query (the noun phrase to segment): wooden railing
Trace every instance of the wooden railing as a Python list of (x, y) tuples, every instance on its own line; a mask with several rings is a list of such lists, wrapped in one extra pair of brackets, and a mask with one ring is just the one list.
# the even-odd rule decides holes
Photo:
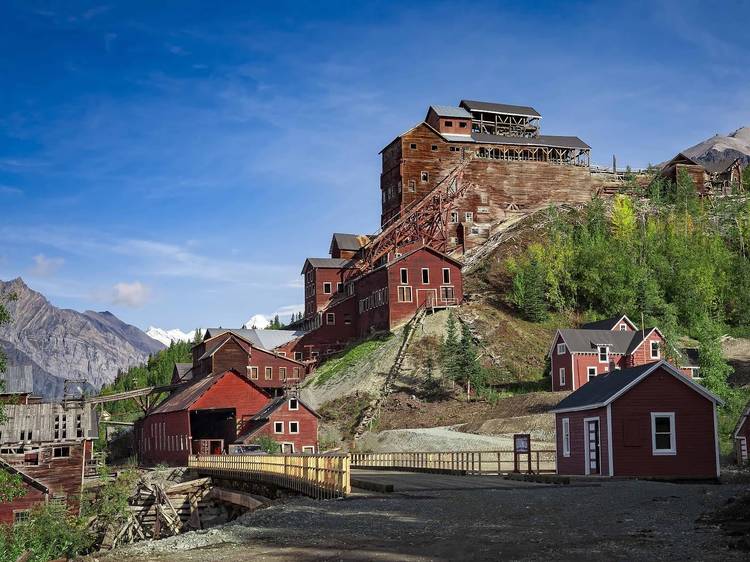
[(551, 473), (556, 472), (555, 450), (540, 450), (519, 454), (517, 464), (512, 450), (494, 451), (423, 452), (371, 453), (351, 453), (351, 468), (385, 469), (406, 471), (477, 475), (496, 475), (514, 472)]
[(189, 457), (188, 466), (201, 474), (234, 480), (258, 481), (268, 483), (318, 499), (324, 499), (345, 497), (351, 492), (350, 457), (344, 454), (334, 455), (282, 455), (215, 455), (203, 456), (193, 455)]

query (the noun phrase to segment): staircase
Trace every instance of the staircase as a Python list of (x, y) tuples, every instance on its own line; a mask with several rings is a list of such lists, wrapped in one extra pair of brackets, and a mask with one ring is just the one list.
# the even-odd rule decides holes
[(373, 400), (367, 408), (354, 433), (354, 440), (356, 441), (360, 439), (364, 433), (371, 429), (373, 421), (377, 419), (380, 414), (381, 408), (384, 401), (393, 390), (393, 384), (396, 378), (400, 373), (412, 338), (418, 327), (422, 325), (423, 321), (428, 309), (426, 302), (417, 311), (410, 321), (405, 325), (403, 338), (394, 362), (389, 370), (382, 387), (377, 398)]

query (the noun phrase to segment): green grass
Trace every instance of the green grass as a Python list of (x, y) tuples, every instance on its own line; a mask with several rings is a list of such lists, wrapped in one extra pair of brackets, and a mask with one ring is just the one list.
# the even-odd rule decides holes
[(361, 342), (350, 347), (326, 361), (318, 368), (312, 384), (317, 387), (322, 385), (338, 375), (354, 367), (357, 363), (365, 358), (381, 347), (387, 341), (393, 336), (389, 334), (385, 336), (381, 336)]
[(732, 432), (740, 416), (750, 397), (750, 389), (743, 388), (739, 389), (735, 389), (731, 398), (727, 400), (724, 406), (719, 408), (718, 412), (720, 449), (722, 455), (727, 455), (731, 454), (734, 448), (734, 441), (732, 436)]

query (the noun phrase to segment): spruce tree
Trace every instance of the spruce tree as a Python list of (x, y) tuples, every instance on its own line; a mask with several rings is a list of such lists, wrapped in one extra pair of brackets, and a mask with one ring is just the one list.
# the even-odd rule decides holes
[(458, 359), (460, 345), (458, 337), (456, 321), (455, 316), (451, 310), (448, 319), (446, 329), (446, 335), (443, 344), (441, 356), (442, 362), (442, 369), (445, 376), (454, 381), (459, 380), (460, 374)]

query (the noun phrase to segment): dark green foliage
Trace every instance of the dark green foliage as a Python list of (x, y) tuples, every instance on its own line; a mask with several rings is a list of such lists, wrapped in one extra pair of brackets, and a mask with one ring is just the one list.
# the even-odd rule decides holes
[(486, 373), (479, 362), (477, 348), (467, 324), (460, 324), (460, 339), (459, 337), (457, 323), (452, 311), (448, 318), (446, 335), (441, 352), (442, 370), (445, 377), (465, 386), (470, 383), (476, 390), (485, 385)]
[(445, 377), (450, 380), (457, 381), (461, 380), (461, 374), (459, 362), (460, 340), (459, 342), (457, 325), (455, 317), (451, 310), (447, 321), (446, 336), (441, 351), (441, 357), (442, 371)]
[[(131, 367), (128, 371), (119, 373), (114, 382), (102, 388), (101, 395), (107, 395), (152, 386), (166, 385), (170, 384), (175, 363), (192, 363), (191, 348), (193, 344), (185, 342), (174, 342), (167, 348), (150, 357), (146, 365)], [(136, 414), (141, 411), (139, 406), (132, 400), (114, 402), (107, 405), (107, 410), (114, 415), (126, 416)]]
[(533, 253), (528, 259), (516, 262), (513, 268), (514, 274), (511, 291), (509, 298), (512, 304), (516, 306), (527, 320), (538, 322), (543, 321), (548, 315), (548, 306), (546, 298), (546, 284), (544, 267)]
[(138, 472), (133, 469), (126, 470), (119, 473), (116, 478), (112, 478), (107, 467), (103, 466), (99, 472), (100, 479), (103, 483), (99, 488), (92, 490), (87, 490), (84, 494), (82, 505), (82, 513), (84, 517), (91, 516), (97, 516), (97, 526), (103, 530), (111, 526), (116, 526), (125, 522), (128, 515), (128, 500), (133, 493), (134, 486), (139, 477)]
[(726, 362), (723, 357), (720, 340), (722, 333), (719, 326), (715, 322), (706, 321), (698, 330), (700, 372), (702, 379), (702, 384), (712, 392), (726, 399), (730, 398), (732, 391), (727, 383), (727, 379), (733, 370)]
[(280, 452), (281, 448), (280, 444), (270, 437), (265, 435), (261, 435), (255, 442), (264, 451), (270, 454), (275, 454)]
[(21, 476), (17, 474), (12, 474), (0, 468), (0, 503), (9, 502), (18, 497), (23, 496), (26, 492), (22, 482)]
[(84, 518), (70, 516), (63, 505), (55, 503), (40, 504), (33, 509), (27, 521), (13, 526), (0, 526), (0, 562), (12, 562), (27, 551), (31, 553), (30, 562), (41, 562), (61, 558), (71, 558), (88, 551), (94, 543), (94, 535), (88, 531)]
[(275, 315), (273, 320), (270, 324), (268, 328), (269, 329), (283, 329), (285, 325), (281, 322), (279, 316)]

